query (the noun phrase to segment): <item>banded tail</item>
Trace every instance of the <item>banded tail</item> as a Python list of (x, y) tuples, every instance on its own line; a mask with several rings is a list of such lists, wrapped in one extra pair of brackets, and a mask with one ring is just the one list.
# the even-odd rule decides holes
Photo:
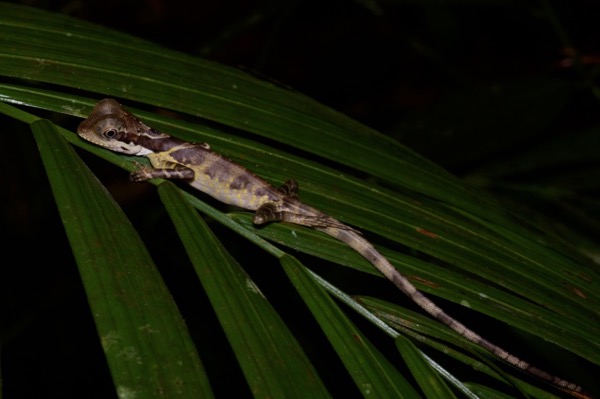
[(385, 257), (378, 252), (366, 239), (352, 230), (329, 227), (321, 228), (315, 228), (347, 244), (370, 262), (401, 291), (420, 307), (436, 319), (471, 342), (487, 350), (499, 358), (531, 375), (547, 382), (577, 397), (592, 399), (588, 394), (584, 392), (581, 386), (550, 374), (533, 366), (482, 337), (448, 314), (422, 293), (405, 277), (396, 270)]

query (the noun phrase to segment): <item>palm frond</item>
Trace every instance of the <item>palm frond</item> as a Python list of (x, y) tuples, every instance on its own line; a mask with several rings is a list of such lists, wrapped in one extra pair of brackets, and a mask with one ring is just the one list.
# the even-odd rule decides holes
[[(548, 233), (526, 215), (509, 212), (496, 200), (472, 188), (399, 143), (303, 95), (257, 79), (238, 70), (195, 58), (98, 26), (38, 10), (0, 3), (0, 15), (11, 16), (0, 20), (0, 113), (31, 126), (73, 251), (117, 391), (127, 389), (157, 397), (172, 391), (187, 397), (210, 394), (211, 368), (199, 355), (210, 342), (194, 342), (166, 286), (153, 266), (151, 245), (145, 244), (123, 213), (64, 140), (129, 171), (140, 162), (88, 145), (71, 132), (57, 127), (28, 112), (41, 112), (84, 117), (99, 98), (115, 97), (149, 125), (186, 140), (209, 143), (215, 149), (276, 184), (292, 177), (300, 182), (302, 200), (362, 230), (419, 289), (463, 312), (460, 305), (521, 334), (524, 346), (539, 339), (561, 349), (566, 359), (584, 359), (591, 365), (600, 365), (600, 290), (596, 267), (576, 247)], [(356, 387), (348, 390), (377, 397), (446, 397), (449, 388), (429, 369), (429, 364), (405, 339), (397, 338), (404, 363), (390, 344), (369, 341), (393, 340), (353, 320), (357, 316), (331, 299), (292, 254), (308, 265), (336, 263), (359, 271), (368, 283), (367, 292), (386, 290), (385, 302), (365, 304), (383, 320), (404, 319), (403, 297), (389, 295), (387, 283), (366, 277), (374, 272), (370, 265), (344, 245), (309, 229), (279, 224), (255, 229), (246, 213), (231, 212), (206, 199), (164, 182), (156, 182), (162, 202), (156, 212), (167, 212), (227, 338), (250, 392), (257, 397), (282, 397), (297, 393), (319, 398), (336, 391), (318, 359), (293, 327), (294, 315), (285, 315), (287, 303), (271, 303), (244, 270), (259, 262), (268, 276), (274, 254), (289, 278), (305, 308), (339, 358), (334, 364)], [(552, 397), (553, 389), (532, 383), (519, 372), (495, 366), (489, 375), (534, 397)], [(497, 361), (473, 348), (453, 333), (439, 339), (435, 334), (431, 345), (440, 347), (437, 338), (473, 366)], [(234, 250), (241, 240), (221, 229), (222, 224), (262, 249), (260, 259), (246, 259)], [(414, 323), (387, 323), (426, 344), (432, 333)], [(219, 223), (210, 229), (191, 207)], [(411, 386), (411, 374), (423, 390)], [(446, 356), (433, 350), (433, 360)], [(470, 377), (485, 385), (488, 378)], [(437, 381), (427, 389), (425, 381)]]

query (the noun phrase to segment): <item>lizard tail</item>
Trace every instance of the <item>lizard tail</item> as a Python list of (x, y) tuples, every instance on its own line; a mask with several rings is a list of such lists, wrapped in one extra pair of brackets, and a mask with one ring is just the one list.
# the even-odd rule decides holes
[(343, 242), (352, 248), (365, 258), (401, 291), (424, 310), (436, 319), (470, 341), (482, 347), (506, 362), (536, 377), (548, 382), (565, 391), (580, 397), (588, 397), (580, 386), (552, 375), (531, 365), (482, 337), (452, 317), (422, 293), (405, 277), (397, 271), (395, 267), (364, 238), (352, 230), (329, 227), (316, 228)]

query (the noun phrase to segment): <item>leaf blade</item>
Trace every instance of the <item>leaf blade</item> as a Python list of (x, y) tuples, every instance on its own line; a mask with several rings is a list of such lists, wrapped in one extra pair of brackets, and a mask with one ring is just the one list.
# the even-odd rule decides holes
[[(183, 320), (138, 236), (113, 200), (65, 142), (51, 123), (44, 119), (32, 123), (32, 129), (40, 150), (66, 231), (71, 243), (117, 392), (121, 394), (160, 397), (164, 395), (200, 395), (211, 397), (211, 390), (204, 370)], [(107, 257), (105, 248), (112, 248), (111, 255)]]
[(416, 398), (420, 397), (416, 390), (410, 385), (398, 371), (369, 341), (343, 313), (323, 290), (308, 274), (300, 263), (293, 257), (286, 255), (280, 259), (281, 263), (292, 282), (333, 346), (358, 388), (364, 396), (387, 398), (391, 397), (406, 398)]
[(255, 397), (271, 398), (278, 397), (326, 397), (330, 396), (311, 363), (296, 340), (256, 285), (232, 257), (218, 239), (213, 235), (197, 213), (169, 181), (158, 186), (159, 195), (172, 219), (197, 273), (234, 351)]

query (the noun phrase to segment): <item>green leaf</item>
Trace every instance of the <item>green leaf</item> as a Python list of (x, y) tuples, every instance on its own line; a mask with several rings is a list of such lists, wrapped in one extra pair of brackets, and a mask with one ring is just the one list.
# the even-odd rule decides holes
[[(417, 342), (439, 351), (443, 351), (446, 355), (503, 383), (509, 383), (522, 392), (535, 397), (545, 397), (544, 391), (530, 384), (522, 379), (523, 375), (511, 376), (505, 370), (494, 366), (493, 362), (486, 358), (486, 353), (482, 348), (462, 337), (453, 331), (427, 317), (406, 309), (375, 298), (359, 297), (358, 301), (380, 319), (396, 330), (412, 338)], [(464, 389), (463, 385), (457, 388)], [(398, 339), (397, 335), (392, 336)]]
[(296, 288), (338, 354), (359, 389), (365, 397), (388, 398), (419, 398), (418, 394), (388, 361), (354, 325), (325, 292), (314, 280), (297, 260), (289, 256), (283, 256), (281, 260), (282, 265)]
[(448, 399), (456, 397), (439, 375), (424, 358), (420, 351), (405, 337), (399, 335), (395, 341), (399, 351), (413, 374), (417, 380), (417, 382), (425, 394), (426, 398), (444, 398)]
[(246, 377), (254, 397), (274, 398), (281, 397), (330, 397), (310, 362), (304, 354), (300, 346), (264, 296), (258, 287), (231, 256), (223, 245), (210, 231), (198, 214), (170, 182), (159, 184), (159, 194), (194, 265), (195, 270), (208, 296)]
[(55, 127), (47, 120), (37, 120), (31, 125), (79, 269), (104, 352), (109, 365), (117, 393), (123, 397), (212, 397), (209, 383), (190, 336), (178, 310), (137, 233), (116, 203), (62, 138)]
[[(511, 399), (515, 396), (508, 395), (493, 388), (476, 384), (467, 384), (471, 390), (477, 394), (479, 398), (484, 399)], [(537, 398), (542, 399), (556, 399), (557, 396), (547, 393), (542, 393), (534, 396)]]

